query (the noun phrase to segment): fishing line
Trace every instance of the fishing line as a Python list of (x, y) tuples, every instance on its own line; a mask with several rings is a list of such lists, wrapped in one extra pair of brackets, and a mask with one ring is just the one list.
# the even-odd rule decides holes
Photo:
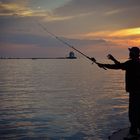
[[(72, 45), (68, 43), (59, 37), (55, 35), (55, 34), (51, 32), (44, 26), (39, 22), (37, 22), (40, 27), (49, 34), (57, 40), (69, 47), (76, 51), (88, 59), (89, 60), (93, 62), (91, 63), (94, 63), (98, 65), (98, 64), (95, 58), (94, 57), (90, 57), (85, 54), (77, 49)], [(104, 67), (104, 69), (105, 69), (105, 68)]]
[[(96, 61), (95, 58), (91, 58), (80, 51), (70, 44), (63, 40), (62, 39), (51, 32), (45, 27), (40, 23), (38, 23), (46, 32), (55, 38), (62, 43), (69, 47), (73, 49), (79, 53), (93, 62)], [(92, 59), (93, 59), (93, 60), (92, 61)]]

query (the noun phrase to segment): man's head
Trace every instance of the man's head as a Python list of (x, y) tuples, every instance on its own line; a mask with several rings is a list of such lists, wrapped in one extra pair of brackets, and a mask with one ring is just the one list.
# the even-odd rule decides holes
[(140, 54), (140, 49), (137, 47), (131, 47), (133, 48), (129, 48), (130, 53), (129, 54), (130, 58), (132, 59), (139, 58)]

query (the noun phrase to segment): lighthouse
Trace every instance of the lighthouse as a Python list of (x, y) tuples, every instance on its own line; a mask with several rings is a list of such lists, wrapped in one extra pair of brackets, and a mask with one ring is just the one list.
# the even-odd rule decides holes
[(69, 51), (69, 56), (66, 58), (71, 59), (76, 59), (77, 58), (72, 50), (70, 53)]

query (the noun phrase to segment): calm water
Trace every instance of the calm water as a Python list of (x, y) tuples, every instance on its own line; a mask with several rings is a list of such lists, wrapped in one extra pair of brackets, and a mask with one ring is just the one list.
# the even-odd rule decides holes
[(100, 69), (95, 65), (91, 65), (87, 60), (76, 60), (0, 60), (0, 140), (107, 140), (108, 136), (114, 131), (129, 125), (127, 116), (128, 96), (125, 92), (124, 87), (124, 71), (117, 71), (113, 70), (107, 71)]

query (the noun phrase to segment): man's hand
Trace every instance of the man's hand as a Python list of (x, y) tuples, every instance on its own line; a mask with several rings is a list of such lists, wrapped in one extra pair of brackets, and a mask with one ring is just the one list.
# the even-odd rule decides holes
[(105, 64), (98, 63), (94, 57), (90, 58), (91, 60), (91, 62), (92, 60), (94, 64), (95, 62), (99, 67), (104, 69), (107, 70), (105, 66), (103, 65)]
[(104, 64), (98, 63), (96, 63), (99, 67), (104, 69), (107, 70), (107, 69)]
[(113, 61), (116, 59), (110, 54), (109, 55), (108, 53), (107, 58)]
[(112, 60), (115, 64), (120, 64), (120, 62), (114, 58), (111, 54), (109, 54), (107, 55), (108, 59)]

